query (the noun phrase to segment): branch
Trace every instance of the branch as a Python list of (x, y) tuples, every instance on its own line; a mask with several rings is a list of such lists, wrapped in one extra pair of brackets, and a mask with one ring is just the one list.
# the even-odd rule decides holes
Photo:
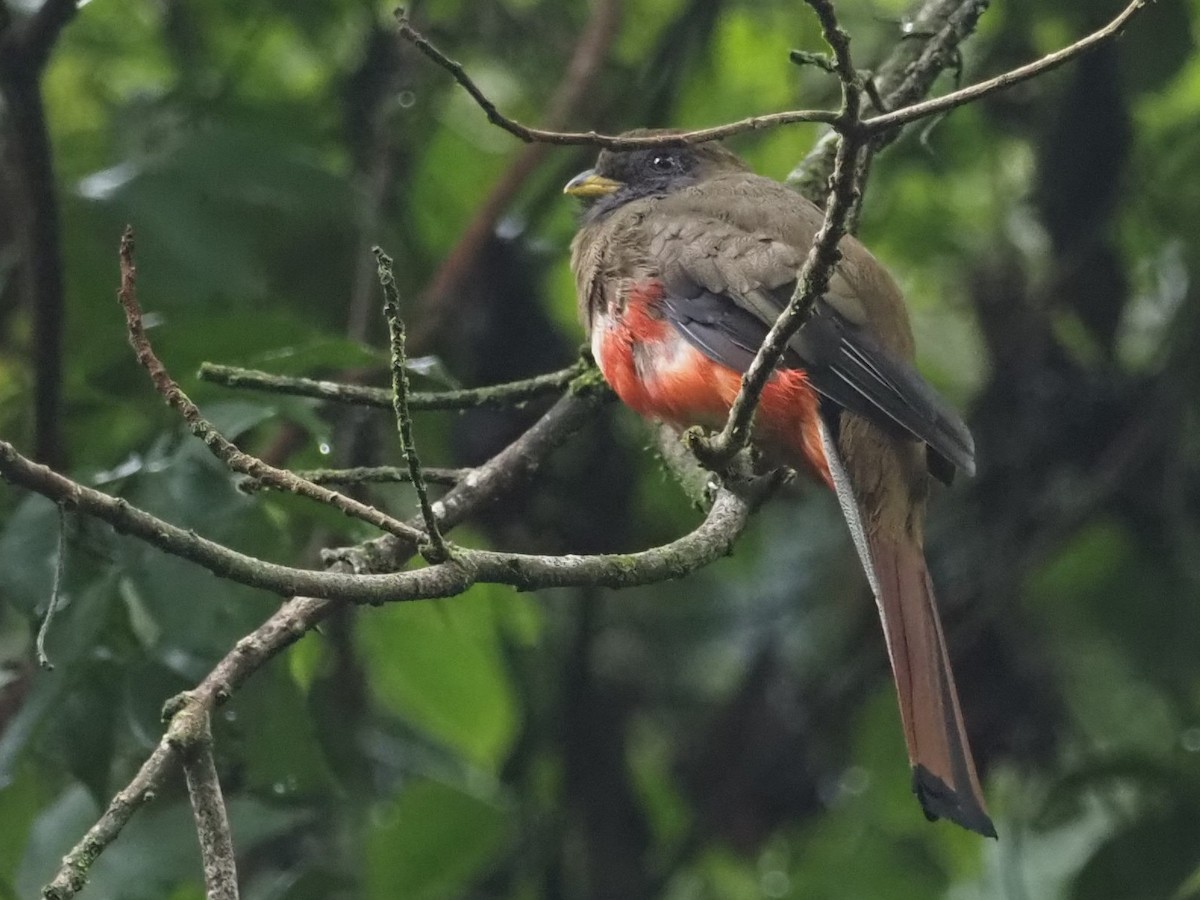
[(181, 755), (200, 846), (208, 900), (239, 900), (234, 847), (220, 783), (213, 757), (210, 717), (206, 711), (201, 715), (189, 718), (178, 714), (172, 721), (172, 726), (181, 721), (197, 723), (185, 736), (181, 736), (178, 729), (173, 726), (171, 743)]
[[(592, 416), (598, 406), (612, 395), (592, 389), (585, 380), (577, 388), (557, 402), (538, 422), (493, 459), (476, 469), (472, 478), (451, 490), (439, 503), (441, 527), (450, 528), (523, 485), (538, 471), (543, 461)], [(298, 596), (287, 603), (225, 656), (194, 690), (185, 695), (186, 704), (209, 711), (225, 700), (252, 674), (318, 624), (338, 607), (334, 601)], [(176, 751), (165, 737), (140, 769), (133, 781), (113, 798), (103, 815), (64, 859), (61, 869), (42, 893), (46, 900), (69, 900), (84, 886), (89, 868), (142, 804), (149, 801), (178, 761)], [(412, 545), (389, 535), (363, 545), (329, 554), (329, 567), (344, 575), (383, 566), (395, 569), (403, 565), (412, 551)], [(16, 458), (12, 447), (0, 441), (0, 475), (45, 494), (40, 488), (9, 476), (28, 466), (37, 479), (62, 479), (44, 467)], [(66, 493), (82, 489), (75, 484)]]
[(400, 314), (400, 302), (393, 269), (393, 260), (376, 246), (373, 250), (378, 268), (378, 275), (384, 294), (384, 312), (389, 334), (394, 412), (402, 450), (417, 497), (428, 540), (420, 546), (422, 554), (428, 563), (445, 562), (450, 556), (450, 551), (439, 529), (436, 517), (431, 507), (416, 447), (408, 401), (409, 387), (407, 372), (405, 326)]
[[(348, 484), (352, 485), (398, 483), (411, 482), (411, 472), (406, 468), (387, 466), (363, 466), (343, 469), (319, 469), (296, 471), (295, 476), (316, 484)], [(473, 472), (471, 468), (445, 468), (423, 467), (422, 472), (427, 483), (451, 486), (456, 485)], [(262, 486), (251, 478), (239, 485), (243, 491), (252, 492), (257, 490)]]
[[(398, 576), (349, 576), (289, 567), (264, 561), (238, 552), (160, 519), (118, 498), (79, 484), (19, 454), (11, 444), (0, 440), (0, 476), (12, 483), (34, 491), (79, 513), (104, 521), (119, 533), (131, 535), (164, 552), (197, 564), (222, 578), (284, 596), (305, 595), (349, 599), (355, 602), (380, 603), (392, 597), (400, 582), (388, 580)], [(414, 543), (425, 536), (417, 527), (405, 526), (400, 535)]]
[[(929, 0), (914, 18), (909, 36), (899, 42), (874, 79), (889, 111), (865, 120), (861, 126), (872, 133), (871, 152), (876, 152), (897, 138), (902, 125), (918, 118), (934, 115), (1053, 68), (1115, 36), (1145, 1), (1135, 0), (1108, 25), (1066, 49), (1049, 55), (1036, 62), (926, 103), (917, 103), (930, 89), (951, 58), (957, 54), (959, 46), (974, 30), (978, 20), (988, 5), (987, 0)], [(823, 198), (836, 151), (836, 134), (832, 132), (823, 137), (789, 175), (786, 181), (815, 203)], [(921, 49), (914, 55), (911, 50), (915, 44)]]
[[(548, 152), (549, 144), (537, 142), (526, 144), (495, 183), (454, 245), (443, 259), (417, 303), (420, 314), (415, 320), (414, 346), (427, 347), (446, 324), (452, 321), (464, 295), (460, 289), (476, 266), (480, 255), (500, 218)], [(565, 128), (580, 107), (591, 108), (585, 101), (599, 73), (618, 30), (622, 0), (592, 0), (590, 16), (572, 53), (565, 76), (549, 101), (543, 120), (547, 129)]]
[[(403, 11), (397, 11), (399, 33), (428, 58), (451, 74), (484, 112), (490, 122), (525, 142), (539, 142), (558, 145), (582, 145), (619, 150), (687, 145), (720, 139), (742, 133), (804, 122), (820, 122), (846, 130), (841, 112), (822, 110), (797, 110), (761, 115), (718, 126), (675, 134), (651, 136), (621, 136), (587, 132), (568, 132), (531, 128), (503, 115), (470, 77), (461, 64), (447, 56), (412, 26)], [(873, 137), (919, 118), (927, 117), (975, 100), (1056, 67), (1118, 34), (1127, 22), (1148, 0), (1133, 1), (1108, 25), (1069, 47), (1050, 54), (1035, 62), (932, 101), (914, 105), (856, 122), (855, 126)], [(978, 0), (971, 0), (976, 19), (983, 6)]]
[[(225, 579), (286, 596), (300, 595), (369, 605), (452, 596), (479, 582), (506, 584), (522, 590), (589, 584), (623, 587), (653, 583), (682, 575), (688, 566), (669, 562), (678, 555), (694, 569), (721, 556), (743, 525), (752, 505), (730, 490), (720, 493), (707, 518), (695, 531), (665, 546), (630, 554), (554, 557), (540, 557), (456, 548), (450, 560), (413, 571), (384, 574), (351, 574), (305, 570), (266, 562), (242, 554), (159, 519), (123, 501), (77, 483), (21, 456), (11, 445), (0, 440), (0, 476), (59, 502), (70, 503), (77, 512), (97, 518), (174, 556), (194, 562)], [(435, 515), (446, 507), (443, 501), (430, 505)], [(731, 518), (730, 503), (736, 504), (738, 518)], [(736, 531), (726, 531), (729, 522), (736, 522)], [(412, 533), (425, 536), (413, 527)]]
[(177, 757), (176, 750), (164, 740), (155, 749), (130, 783), (113, 797), (104, 813), (79, 842), (63, 859), (60, 869), (53, 879), (42, 890), (43, 900), (68, 900), (85, 886), (88, 872), (97, 858), (116, 837), (140, 807), (153, 800), (168, 771), (172, 769)]
[[(245, 388), (385, 409), (392, 409), (392, 391), (385, 389), (320, 380), (276, 375), (261, 371), (204, 362), (199, 371), (199, 377), (203, 380), (233, 388)], [(589, 362), (581, 360), (564, 369), (518, 381), (492, 386), (437, 392), (412, 392), (407, 399), (410, 411), (455, 410), (475, 408), (512, 406), (560, 392), (574, 379), (589, 369)]]
[(67, 511), (63, 503), (58, 503), (58, 539), (55, 560), (55, 568), (50, 597), (44, 617), (37, 633), (35, 643), (36, 657), (40, 667), (51, 671), (54, 667), (45, 649), (45, 643), (60, 602), (62, 585), (64, 575), (68, 541), (68, 528)]
[(1148, 4), (1149, 0), (1134, 0), (1105, 26), (1067, 47), (1048, 54), (1035, 61), (984, 81), (936, 98), (864, 120), (861, 126), (870, 134), (877, 135), (916, 120), (958, 107), (1052, 70), (1118, 36), (1132, 17)]
[[(323, 579), (339, 579), (346, 585), (383, 584), (415, 588), (412, 598), (456, 595), (478, 580), (509, 584), (522, 589), (598, 584), (623, 587), (680, 577), (728, 553), (755, 508), (776, 482), (768, 477), (719, 491), (708, 515), (692, 533), (661, 547), (626, 555), (547, 557), (479, 551), (460, 551), (456, 560), (413, 572), (382, 576), (347, 574), (358, 565), (372, 564), (371, 551), (359, 549), (367, 559), (351, 563), (348, 551), (332, 563), (341, 571), (323, 573)], [(284, 605), (262, 625), (238, 644), (181, 703), (167, 734), (128, 787), (116, 795), (101, 818), (65, 859), (63, 867), (42, 894), (48, 900), (67, 900), (82, 888), (91, 864), (130, 819), (137, 806), (151, 798), (178, 756), (173, 740), (181, 714), (206, 715), (219, 703), (225, 701), (251, 674), (322, 621), (337, 605), (333, 602), (300, 595)], [(448, 527), (482, 506), (487, 505), (539, 466), (542, 459), (590, 414), (601, 395), (564, 397), (532, 430), (476, 472), (476, 481), (457, 486), (438, 506), (443, 527)], [(11, 475), (12, 448), (0, 441), (0, 473)], [(27, 465), (53, 479), (67, 480), (43, 467), (19, 459), (18, 470)], [(93, 491), (74, 484), (77, 497), (86, 499)], [(395, 592), (385, 599), (405, 599)], [(340, 597), (354, 600), (353, 591)], [(89, 512), (81, 502), (80, 512)]]
[(335, 491), (306, 481), (288, 472), (275, 468), (248, 454), (242, 452), (207, 420), (172, 378), (154, 352), (144, 329), (141, 311), (136, 292), (136, 268), (133, 257), (134, 249), (133, 229), (127, 226), (120, 243), (121, 287), (117, 295), (125, 313), (129, 340), (139, 362), (148, 373), (156, 389), (170, 407), (180, 413), (194, 435), (202, 440), (209, 450), (232, 471), (249, 476), (266, 485), (332, 506), (347, 515), (404, 538), (418, 540), (422, 538), (420, 531), (376, 509)]
[(400, 35), (436, 64), (449, 72), (482, 109), (490, 122), (526, 143), (537, 142), (558, 145), (578, 145), (600, 147), (616, 150), (628, 150), (649, 147), (679, 146), (719, 139), (748, 131), (801, 122), (822, 122), (832, 125), (838, 116), (835, 112), (816, 110), (797, 110), (752, 117), (734, 123), (672, 135), (635, 137), (600, 134), (594, 131), (570, 132), (531, 128), (503, 115), (469, 76), (462, 65), (447, 56), (412, 26), (402, 9), (396, 16)]
[(834, 65), (842, 85), (842, 104), (837, 127), (840, 132), (836, 159), (824, 219), (799, 273), (793, 295), (770, 329), (744, 376), (724, 428), (714, 437), (705, 439), (696, 428), (686, 433), (689, 446), (706, 465), (721, 471), (749, 441), (752, 419), (762, 391), (771, 377), (789, 342), (807, 319), (819, 298), (825, 293), (835, 266), (840, 259), (838, 244), (847, 231), (850, 216), (859, 196), (857, 159), (869, 138), (859, 127), (863, 86), (850, 56), (848, 35), (839, 25), (830, 0), (805, 0), (820, 19), (823, 34), (834, 55)]

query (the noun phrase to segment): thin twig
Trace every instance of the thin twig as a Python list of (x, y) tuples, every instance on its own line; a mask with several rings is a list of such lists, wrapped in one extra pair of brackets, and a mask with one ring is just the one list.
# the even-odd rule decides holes
[[(442, 330), (457, 320), (457, 313), (469, 292), (463, 290), (497, 224), (516, 196), (550, 151), (550, 144), (534, 141), (522, 147), (482, 201), (454, 245), (442, 259), (418, 300), (411, 343), (416, 348), (428, 348)], [(546, 129), (562, 129), (578, 118), (581, 110), (591, 111), (597, 104), (587, 101), (618, 31), (622, 0), (592, 0), (590, 15), (574, 47), (565, 73), (547, 104), (541, 119)]]
[(851, 60), (848, 35), (838, 24), (832, 4), (827, 0), (806, 0), (820, 20), (824, 37), (833, 52), (835, 68), (842, 86), (842, 106), (839, 116), (839, 145), (823, 223), (798, 274), (796, 287), (787, 305), (773, 324), (745, 374), (725, 425), (720, 433), (706, 440), (696, 428), (687, 432), (688, 443), (706, 465), (721, 470), (749, 441), (753, 416), (762, 392), (792, 338), (810, 315), (817, 301), (826, 292), (834, 267), (840, 258), (839, 243), (845, 234), (859, 191), (856, 179), (858, 157), (868, 138), (858, 127), (863, 86)]
[(63, 859), (61, 867), (53, 879), (42, 890), (43, 900), (68, 900), (84, 888), (91, 866), (108, 845), (112, 843), (137, 810), (154, 798), (168, 771), (172, 770), (177, 756), (175, 749), (164, 740), (151, 753), (130, 783), (113, 797), (104, 813), (79, 842)]
[(408, 468), (428, 537), (420, 546), (422, 556), (430, 563), (442, 562), (449, 558), (450, 551), (439, 529), (436, 517), (432, 509), (415, 444), (411, 415), (408, 404), (409, 384), (407, 373), (406, 340), (405, 326), (400, 311), (400, 302), (393, 269), (393, 259), (376, 246), (372, 251), (376, 259), (379, 280), (384, 294), (384, 313), (388, 328), (391, 359), (393, 406), (403, 455)]
[[(587, 132), (568, 132), (531, 128), (503, 115), (470, 77), (461, 64), (447, 56), (412, 26), (403, 11), (397, 11), (399, 33), (427, 57), (450, 73), (484, 112), (490, 122), (525, 142), (541, 142), (559, 145), (584, 145), (619, 150), (686, 145), (721, 139), (742, 133), (804, 122), (822, 123), (847, 128), (841, 112), (825, 110), (795, 110), (756, 116), (714, 127), (668, 135), (631, 137)], [(1056, 67), (1116, 36), (1135, 13), (1147, 4), (1148, 0), (1134, 0), (1117, 17), (1104, 27), (1064, 49), (1047, 55), (1035, 62), (939, 98), (888, 112), (857, 122), (855, 127), (872, 135), (879, 135), (909, 122), (965, 104)]]
[(832, 125), (838, 115), (834, 112), (819, 110), (797, 110), (752, 117), (730, 124), (671, 135), (652, 137), (628, 137), (601, 134), (594, 131), (582, 132), (568, 132), (528, 127), (500, 113), (494, 104), (472, 80), (461, 64), (447, 56), (414, 28), (403, 11), (397, 11), (399, 34), (435, 63), (450, 73), (475, 101), (491, 123), (527, 143), (538, 142), (559, 145), (581, 145), (626, 150), (648, 147), (678, 146), (719, 139), (748, 131), (801, 122), (821, 122)]
[[(411, 472), (406, 468), (391, 466), (363, 466), (340, 469), (324, 469), (302, 470), (294, 472), (296, 476), (316, 484), (347, 484), (352, 485), (373, 484), (406, 483), (411, 480)], [(473, 470), (469, 468), (451, 468), (421, 467), (426, 483), (453, 486), (466, 478)], [(244, 491), (253, 492), (261, 486), (251, 478), (238, 486)]]
[(860, 124), (863, 129), (873, 135), (882, 133), (913, 121), (943, 112), (974, 101), (994, 92), (1005, 89), (1056, 68), (1119, 35), (1131, 18), (1148, 4), (1149, 0), (1134, 0), (1106, 25), (1067, 47), (1048, 54), (1035, 61), (981, 82), (939, 97), (866, 119)]
[[(990, 0), (926, 0), (907, 24), (904, 34), (867, 82), (868, 94), (879, 113), (905, 107), (924, 98), (947, 65), (947, 59), (959, 57), (961, 44), (972, 34)], [(819, 139), (788, 176), (785, 182), (816, 204), (822, 204), (828, 195), (828, 185), (837, 152), (838, 134), (832, 130)], [(869, 167), (869, 157), (900, 136), (899, 128), (875, 136), (864, 153), (864, 165)], [(851, 214), (852, 223), (857, 223), (858, 207)]]
[(177, 738), (173, 743), (180, 752), (201, 851), (207, 900), (238, 900), (238, 890), (235, 853), (227, 814), (220, 783), (213, 757), (210, 715), (206, 712), (197, 718), (200, 724), (185, 744)]
[(141, 365), (145, 368), (158, 392), (172, 409), (180, 413), (194, 435), (202, 440), (212, 453), (234, 472), (252, 477), (266, 485), (329, 505), (349, 516), (366, 522), (382, 530), (407, 539), (420, 539), (421, 533), (416, 529), (376, 509), (330, 489), (305, 481), (286, 471), (270, 466), (258, 459), (241, 451), (208, 421), (172, 378), (154, 352), (144, 329), (141, 311), (136, 292), (136, 267), (134, 263), (134, 239), (132, 227), (127, 227), (121, 239), (120, 252), (121, 287), (117, 295), (125, 312), (129, 340)]
[(819, 69), (829, 74), (836, 74), (836, 65), (832, 57), (828, 54), (797, 49), (789, 51), (789, 58), (792, 63), (801, 66), (811, 66)]
[[(572, 389), (516, 441), (474, 471), (437, 503), (441, 528), (451, 528), (529, 482), (552, 452), (587, 422), (600, 405), (611, 400), (611, 393), (594, 389), (595, 377), (583, 375)], [(207, 712), (226, 699), (256, 671), (326, 618), (337, 606), (336, 601), (305, 596), (298, 584), (289, 601), (253, 632), (242, 639), (187, 696), (187, 702)], [(92, 863), (117, 836), (141, 803), (149, 801), (175, 765), (178, 755), (165, 737), (141, 768), (132, 782), (115, 796), (97, 822), (64, 859), (62, 867), (43, 892), (47, 900), (68, 900), (82, 888)], [(80, 509), (169, 552), (175, 551), (156, 542), (157, 529), (163, 529), (174, 539), (204, 544), (203, 540), (131, 508), (126, 502), (90, 490), (21, 457), (11, 446), (0, 441), (0, 476), (48, 496), (64, 496), (87, 504), (101, 503), (102, 515), (90, 509)], [(400, 569), (415, 550), (415, 543), (390, 535), (354, 547), (328, 553), (330, 573), (354, 581), (351, 573)], [(125, 520), (118, 518), (121, 508), (130, 516)], [(185, 552), (175, 554), (191, 560)]]
[[(392, 392), (387, 389), (305, 378), (277, 375), (262, 371), (204, 362), (198, 372), (201, 379), (228, 387), (252, 389), (385, 409), (392, 409)], [(581, 360), (563, 369), (526, 379), (492, 386), (435, 392), (414, 392), (409, 395), (409, 410), (414, 411), (446, 411), (476, 408), (513, 406), (561, 392), (571, 381), (589, 368), (589, 362)]]
[(38, 630), (35, 643), (37, 661), (40, 667), (46, 670), (54, 670), (45, 648), (45, 643), (54, 617), (60, 602), (68, 543), (67, 539), (68, 523), (66, 505), (63, 501), (57, 504), (59, 522), (55, 569), (50, 596), (45, 614)]
[[(225, 579), (285, 595), (300, 595), (369, 605), (453, 596), (476, 583), (506, 584), (523, 590), (582, 585), (629, 587), (680, 577), (727, 554), (765, 488), (722, 489), (704, 521), (687, 535), (661, 546), (629, 554), (542, 556), (456, 548), (450, 560), (415, 570), (385, 574), (346, 574), (299, 569), (265, 562), (242, 554), (166, 523), (122, 500), (88, 488), (21, 456), (11, 445), (0, 440), (0, 476), (56, 500), (71, 499), (80, 514), (93, 516), (170, 554), (195, 562)], [(435, 515), (444, 518), (444, 504), (432, 504)]]

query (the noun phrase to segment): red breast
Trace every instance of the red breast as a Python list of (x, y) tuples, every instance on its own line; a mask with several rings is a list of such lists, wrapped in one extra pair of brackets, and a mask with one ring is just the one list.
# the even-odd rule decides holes
[[(657, 308), (665, 293), (660, 281), (647, 279), (626, 289), (623, 302), (597, 312), (592, 319), (592, 353), (606, 379), (623, 402), (639, 414), (682, 428), (697, 424), (717, 428), (723, 424), (740, 389), (741, 377), (737, 372), (710, 359), (686, 340)], [(762, 450), (788, 464), (806, 469), (832, 489), (832, 483), (819, 432), (818, 413), (819, 400), (801, 369), (782, 369), (764, 388), (755, 419), (755, 440)]]

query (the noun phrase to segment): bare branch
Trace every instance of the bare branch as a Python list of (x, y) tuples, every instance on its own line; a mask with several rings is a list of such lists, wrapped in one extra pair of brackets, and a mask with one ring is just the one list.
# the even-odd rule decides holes
[[(387, 580), (388, 576), (374, 576), (368, 580), (283, 566), (242, 554), (157, 518), (120, 498), (116, 498), (77, 483), (20, 455), (11, 444), (0, 440), (0, 475), (12, 483), (32, 490), (57, 502), (66, 504), (79, 513), (104, 521), (120, 533), (131, 535), (164, 552), (195, 563), (223, 578), (283, 596), (305, 594), (321, 597), (339, 597), (361, 602), (385, 602), (398, 584)], [(402, 533), (405, 539), (415, 541), (425, 537), (421, 530), (409, 525)]]
[[(231, 366), (203, 363), (198, 374), (204, 380), (233, 388), (245, 388), (385, 409), (392, 409), (392, 392), (386, 389), (328, 381), (277, 375), (261, 371)], [(527, 379), (491, 386), (439, 392), (413, 392), (408, 396), (410, 411), (458, 410), (476, 408), (513, 406), (561, 392), (570, 382), (589, 368), (589, 362), (581, 360), (566, 368)]]
[(412, 420), (408, 405), (409, 387), (407, 368), (405, 326), (400, 314), (400, 302), (393, 269), (393, 260), (376, 246), (373, 250), (376, 259), (379, 279), (384, 293), (384, 313), (388, 328), (391, 358), (393, 405), (402, 450), (416, 494), (428, 538), (420, 547), (423, 557), (429, 562), (443, 562), (450, 557), (450, 551), (440, 531), (436, 517), (431, 507), (414, 438)]
[[(585, 145), (620, 150), (685, 145), (720, 139), (742, 133), (804, 122), (820, 122), (845, 130), (848, 125), (840, 112), (821, 110), (795, 110), (750, 117), (736, 122), (699, 130), (668, 135), (625, 137), (594, 132), (568, 132), (531, 128), (503, 115), (470, 77), (461, 64), (447, 56), (412, 26), (403, 11), (397, 11), (399, 34), (410, 42), (428, 58), (449, 72), (482, 109), (490, 122), (525, 142), (541, 142), (559, 145)], [(1149, 0), (1134, 0), (1108, 25), (1065, 49), (1049, 54), (1038, 61), (937, 99), (895, 110), (856, 122), (854, 126), (875, 136), (912, 121), (936, 114), (974, 100), (1054, 68), (1117, 35), (1128, 21)]]
[(97, 858), (118, 835), (137, 810), (154, 798), (165, 777), (177, 758), (176, 750), (164, 740), (155, 749), (129, 784), (115, 795), (98, 821), (90, 828), (82, 839), (63, 859), (62, 865), (55, 878), (42, 889), (43, 900), (68, 900), (85, 887), (88, 872)]
[[(873, 79), (882, 97), (874, 101), (878, 107), (881, 99), (888, 112), (865, 120), (862, 126), (873, 132), (870, 148), (873, 154), (900, 135), (901, 125), (918, 117), (911, 111), (920, 110), (920, 116), (932, 116), (950, 107), (932, 107), (916, 102), (928, 92), (938, 76), (947, 66), (947, 60), (957, 57), (959, 45), (973, 32), (980, 17), (987, 7), (987, 0), (927, 0), (912, 20), (905, 39), (899, 42)], [(811, 200), (818, 203), (825, 197), (827, 180), (833, 168), (837, 135), (831, 131), (823, 137), (787, 177), (787, 182)], [(1074, 57), (1117, 34), (1141, 4), (1134, 1), (1109, 25), (1068, 49)], [(962, 105), (953, 98), (991, 84), (990, 91), (1016, 82), (1005, 82), (1012, 72), (987, 81), (928, 103)], [(1050, 67), (1063, 64), (1071, 56), (1054, 60)], [(1037, 66), (1057, 53), (1031, 65)], [(1013, 71), (1022, 72), (1027, 66)]]
[(275, 468), (248, 454), (242, 452), (207, 420), (172, 378), (154, 352), (144, 329), (141, 311), (136, 292), (136, 268), (133, 257), (134, 241), (132, 227), (127, 227), (122, 237), (120, 248), (121, 287), (118, 296), (125, 313), (129, 340), (141, 365), (145, 368), (158, 392), (172, 409), (180, 413), (194, 435), (202, 440), (212, 453), (233, 471), (254, 478), (262, 484), (318, 501), (400, 537), (416, 540), (421, 539), (421, 533), (416, 529), (376, 509), (330, 489), (304, 481), (291, 473)]
[(866, 119), (861, 126), (871, 134), (878, 134), (911, 122), (961, 106), (1054, 69), (1118, 36), (1132, 17), (1148, 4), (1149, 0), (1134, 0), (1105, 26), (1067, 47), (1048, 54), (1033, 62), (946, 95)]
[[(325, 579), (339, 579), (350, 585), (384, 583), (417, 585), (421, 597), (447, 596), (460, 593), (477, 580), (494, 581), (524, 588), (597, 584), (620, 587), (679, 577), (728, 553), (756, 506), (775, 483), (768, 478), (719, 492), (707, 517), (692, 533), (667, 545), (635, 554), (571, 557), (542, 557), (469, 550), (470, 558), (390, 576), (350, 575), (353, 564), (344, 558), (333, 564), (342, 571), (323, 573)], [(284, 605), (260, 627), (241, 641), (185, 699), (193, 714), (206, 713), (229, 697), (251, 674), (318, 624), (335, 608), (335, 601), (299, 596)], [(63, 867), (42, 894), (48, 900), (67, 900), (82, 888), (92, 862), (119, 833), (140, 804), (150, 800), (178, 755), (172, 740), (181, 712), (177, 712), (168, 733), (128, 787), (116, 795), (102, 817), (64, 861)], [(457, 521), (468, 512), (494, 500), (525, 469), (535, 468), (540, 459), (521, 459), (523, 449), (553, 449), (563, 432), (574, 430), (577, 415), (590, 412), (592, 407), (580, 397), (567, 397), (543, 419), (548, 430), (528, 441), (529, 433), (493, 461), (479, 469), (476, 483), (459, 485), (454, 502), (442, 504), (443, 522)], [(7, 466), (10, 447), (0, 441), (0, 470), (8, 477), (11, 473)], [(24, 463), (64, 481), (44, 467)], [(81, 497), (89, 490), (75, 486)]]
[[(211, 717), (206, 710), (202, 715), (195, 717), (197, 724), (185, 738), (180, 737), (177, 729), (172, 729), (172, 743), (180, 752), (200, 846), (205, 880), (207, 900), (239, 900), (234, 847), (222, 792), (212, 753)], [(177, 716), (175, 721), (188, 721), (182, 716)]]
[[(411, 481), (411, 472), (406, 468), (391, 466), (363, 466), (341, 469), (320, 469), (295, 471), (296, 476), (317, 484), (349, 484), (353, 485), (372, 484), (405, 483)], [(447, 468), (423, 467), (422, 472), (427, 483), (451, 486), (455, 485), (470, 475), (473, 470), (469, 468)], [(251, 478), (238, 486), (244, 491), (253, 492), (261, 486)]]
[(849, 37), (839, 25), (832, 4), (827, 0), (806, 0), (820, 19), (823, 34), (834, 55), (835, 67), (842, 85), (842, 108), (838, 118), (840, 134), (834, 172), (830, 182), (825, 217), (799, 273), (793, 295), (770, 329), (744, 376), (724, 428), (714, 437), (705, 439), (696, 428), (687, 432), (688, 443), (704, 463), (718, 470), (723, 468), (749, 441), (753, 416), (762, 392), (791, 339), (807, 319), (818, 300), (826, 291), (835, 265), (840, 259), (839, 242), (845, 234), (859, 194), (857, 160), (868, 138), (858, 127), (863, 89), (849, 52)]
[(462, 65), (447, 56), (414, 28), (403, 11), (397, 11), (397, 18), (400, 34), (428, 58), (449, 72), (482, 109), (490, 122), (526, 143), (539, 142), (558, 145), (582, 145), (624, 150), (648, 147), (677, 146), (719, 139), (744, 132), (800, 122), (822, 122), (832, 125), (838, 116), (835, 112), (816, 110), (797, 110), (752, 117), (730, 124), (665, 136), (625, 137), (588, 132), (568, 132), (531, 128), (503, 115), (469, 76)]
[(60, 602), (62, 584), (64, 575), (68, 541), (68, 528), (67, 511), (64, 503), (58, 503), (58, 539), (56, 553), (55, 569), (51, 592), (46, 611), (36, 636), (35, 644), (37, 661), (40, 667), (51, 671), (54, 667), (46, 653), (45, 644), (54, 617)]
[(623, 587), (652, 583), (684, 574), (686, 567), (697, 568), (721, 556), (744, 525), (752, 504), (738, 491), (724, 491), (725, 502), (715, 502), (708, 518), (696, 530), (670, 544), (632, 554), (553, 557), (537, 557), (456, 548), (449, 561), (413, 571), (385, 574), (346, 574), (298, 569), (265, 562), (242, 554), (166, 523), (118, 498), (113, 498), (74, 482), (21, 456), (7, 443), (0, 440), (0, 476), (56, 500), (70, 502), (82, 514), (93, 516), (162, 550), (205, 567), (222, 578), (284, 595), (302, 595), (369, 605), (452, 596), (479, 582), (506, 584), (523, 590), (589, 584)]
[[(453, 246), (443, 259), (416, 304), (420, 312), (414, 319), (413, 347), (428, 347), (435, 336), (451, 322), (465, 295), (460, 289), (476, 266), (481, 252), (500, 219), (521, 188), (547, 155), (550, 145), (539, 141), (525, 145), (494, 184)], [(574, 48), (565, 75), (547, 105), (543, 118), (544, 126), (550, 130), (568, 126), (581, 109), (593, 108), (586, 101), (617, 34), (622, 0), (592, 0), (590, 16)]]

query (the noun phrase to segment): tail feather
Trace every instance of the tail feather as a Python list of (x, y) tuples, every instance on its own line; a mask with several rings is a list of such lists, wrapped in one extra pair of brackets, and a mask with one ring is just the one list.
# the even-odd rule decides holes
[(928, 819), (945, 818), (987, 837), (997, 837), (987, 812), (969, 748), (932, 587), (919, 539), (910, 534), (888, 535), (875, 528), (866, 527), (848, 475), (828, 426), (821, 422), (821, 437), (835, 491), (879, 608), (899, 700), (903, 726), (913, 777), (913, 789)]
[(928, 818), (946, 818), (985, 836), (997, 836), (988, 816), (969, 748), (943, 634), (921, 546), (909, 541), (898, 541), (871, 534), (870, 549), (880, 591), (878, 598), (899, 698), (905, 736), (913, 772), (913, 788)]

